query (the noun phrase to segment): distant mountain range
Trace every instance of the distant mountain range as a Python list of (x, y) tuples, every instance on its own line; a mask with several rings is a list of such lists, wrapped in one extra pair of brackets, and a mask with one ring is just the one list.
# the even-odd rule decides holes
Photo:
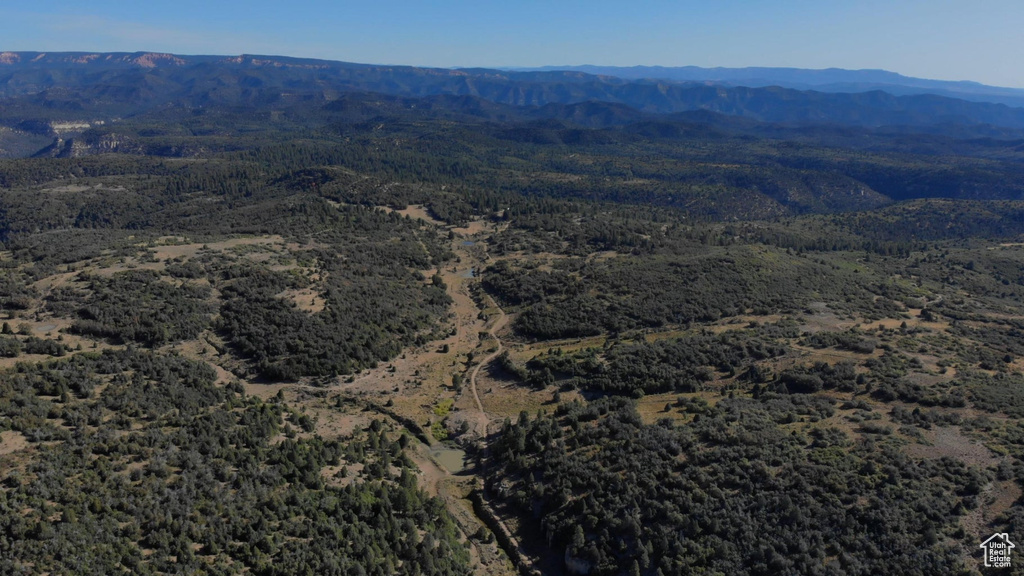
[[(640, 68), (577, 70), (537, 70), (447, 69), (373, 65), (271, 56), (186, 56), (157, 53), (70, 53), (2, 52), (0, 60), (0, 125), (37, 133), (58, 121), (69, 125), (122, 118), (168, 109), (230, 108), (264, 110), (324, 109), (347, 93), (375, 93), (404, 98), (459, 97), (463, 101), (446, 101), (445, 108), (465, 106), (465, 114), (504, 114), (489, 104), (550, 111), (555, 117), (585, 126), (614, 125), (651, 116), (706, 111), (765, 122), (795, 125), (828, 124), (865, 127), (898, 126), (925, 130), (966, 128), (980, 135), (999, 135), (1002, 130), (1024, 130), (1024, 109), (993, 102), (976, 102), (929, 93), (898, 96), (886, 91), (829, 92), (821, 88), (856, 81), (865, 85), (886, 80), (905, 82), (891, 85), (907, 87), (916, 82), (977, 95), (986, 90), (1003, 90), (975, 84), (920, 81), (880, 71), (812, 71), (768, 69), (712, 70), (718, 79), (687, 80), (701, 75), (694, 68), (666, 69)], [(762, 84), (778, 84), (774, 78), (815, 85), (815, 91), (775, 86), (733, 86), (743, 77), (764, 76)], [(543, 112), (528, 114), (536, 118), (551, 117)], [(662, 74), (669, 79), (648, 78)]]
[(655, 80), (677, 82), (699, 82), (750, 87), (776, 86), (800, 90), (813, 90), (832, 93), (854, 93), (880, 90), (895, 95), (930, 94), (972, 101), (998, 103), (1024, 108), (1024, 89), (991, 86), (969, 81), (946, 81), (915, 78), (884, 70), (849, 70), (836, 68), (820, 69), (808, 69), (777, 67), (707, 68), (692, 66), (677, 67), (645, 66), (620, 67), (583, 65), (579, 66), (549, 66), (537, 68), (523, 68), (510, 70), (543, 72), (560, 71), (571, 71), (631, 80)]

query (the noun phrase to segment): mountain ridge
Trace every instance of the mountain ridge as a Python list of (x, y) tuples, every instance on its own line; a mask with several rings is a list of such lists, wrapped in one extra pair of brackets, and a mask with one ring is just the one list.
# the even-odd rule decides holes
[(759, 87), (776, 86), (801, 90), (814, 90), (833, 93), (882, 90), (895, 95), (932, 94), (973, 101), (999, 103), (1017, 107), (1024, 107), (1024, 89), (989, 85), (967, 80), (952, 81), (918, 78), (880, 69), (861, 69), (855, 70), (838, 68), (810, 69), (787, 67), (755, 67), (635, 66), (566, 65), (529, 68), (508, 68), (519, 71), (575, 71), (630, 80), (658, 80), (676, 82), (708, 82), (733, 86)]
[(4, 52), (0, 54), (0, 98), (5, 98), (0, 122), (11, 127), (27, 120), (72, 121), (130, 116), (166, 107), (238, 106), (252, 110), (325, 105), (345, 93), (366, 92), (405, 97), (472, 96), (500, 104), (524, 107), (578, 104), (591, 101), (622, 105), (646, 114), (669, 114), (705, 110), (767, 122), (797, 124), (831, 124), (868, 127), (889, 126), (931, 127), (941, 125), (978, 126), (990, 125), (1024, 130), (1024, 109), (995, 103), (973, 102), (931, 94), (895, 95), (879, 90), (851, 93), (829, 93), (772, 86), (750, 87), (694, 82), (631, 80), (576, 71), (513, 71), (493, 69), (453, 69), (347, 63), (335, 61), (254, 55), (226, 56), (187, 56), (153, 52), (90, 53)]

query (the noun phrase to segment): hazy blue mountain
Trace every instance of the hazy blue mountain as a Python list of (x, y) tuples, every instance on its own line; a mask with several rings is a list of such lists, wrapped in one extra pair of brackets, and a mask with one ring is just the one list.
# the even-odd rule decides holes
[[(667, 114), (704, 110), (766, 122), (797, 124), (831, 124), (871, 127), (996, 126), (1017, 129), (1024, 128), (1024, 109), (999, 104), (969, 101), (928, 94), (900, 96), (881, 91), (838, 93), (770, 87), (723, 86), (705, 83), (625, 79), (573, 71), (509, 71), (482, 69), (447, 69), (371, 65), (269, 56), (182, 56), (148, 53), (0, 53), (0, 123), (28, 131), (40, 121), (76, 121), (120, 118), (169, 107), (201, 108), (233, 106), (248, 109), (274, 110), (324, 107), (349, 92), (367, 92), (407, 98), (448, 96), (472, 97), (496, 104), (519, 107), (574, 106), (570, 109), (554, 109), (549, 116), (584, 125), (615, 125), (638, 114)], [(466, 100), (466, 114), (501, 114), (474, 100)], [(458, 111), (458, 100), (443, 104)], [(600, 102), (606, 105), (584, 106), (585, 102)]]
[(706, 68), (691, 66), (676, 67), (648, 66), (625, 67), (582, 65), (578, 66), (551, 66), (536, 68), (514, 69), (518, 71), (552, 72), (557, 71), (572, 71), (631, 80), (656, 80), (676, 82), (708, 82), (736, 86), (756, 87), (777, 86), (801, 90), (814, 90), (832, 93), (853, 93), (880, 90), (895, 95), (931, 94), (972, 101), (998, 103), (1024, 108), (1024, 89), (991, 86), (969, 81), (946, 81), (915, 78), (884, 70), (865, 69), (853, 70), (835, 68), (821, 69), (805, 69), (780, 67)]

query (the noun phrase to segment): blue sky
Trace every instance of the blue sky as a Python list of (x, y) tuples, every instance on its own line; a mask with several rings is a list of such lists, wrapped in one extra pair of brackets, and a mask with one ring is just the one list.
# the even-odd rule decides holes
[(189, 54), (268, 54), (324, 58), (356, 62), (437, 66), (527, 66), (581, 64), (613, 65), (786, 66), (809, 68), (880, 68), (925, 78), (978, 81), (994, 85), (1024, 87), (1024, 3), (1019, 0), (887, 0), (762, 0), (660, 1), (554, 0), (548, 1), (379, 0), (372, 2), (304, 0), (194, 0), (129, 2), (122, 0), (4, 2), (0, 9), (0, 50), (161, 51)]

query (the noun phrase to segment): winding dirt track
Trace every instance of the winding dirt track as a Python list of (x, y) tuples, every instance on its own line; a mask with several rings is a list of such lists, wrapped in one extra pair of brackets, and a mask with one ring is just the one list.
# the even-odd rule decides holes
[(499, 312), (499, 317), (490, 327), (486, 333), (497, 342), (497, 348), (490, 354), (476, 365), (471, 373), (469, 381), (471, 392), (480, 415), (478, 419), (478, 427), (482, 421), (483, 429), (478, 431), (485, 437), (487, 433), (487, 426), (489, 419), (480, 399), (477, 387), (477, 377), (480, 370), (499, 356), (504, 351), (504, 347), (497, 333), (507, 322), (507, 316), (503, 310), (491, 299), (491, 301)]

